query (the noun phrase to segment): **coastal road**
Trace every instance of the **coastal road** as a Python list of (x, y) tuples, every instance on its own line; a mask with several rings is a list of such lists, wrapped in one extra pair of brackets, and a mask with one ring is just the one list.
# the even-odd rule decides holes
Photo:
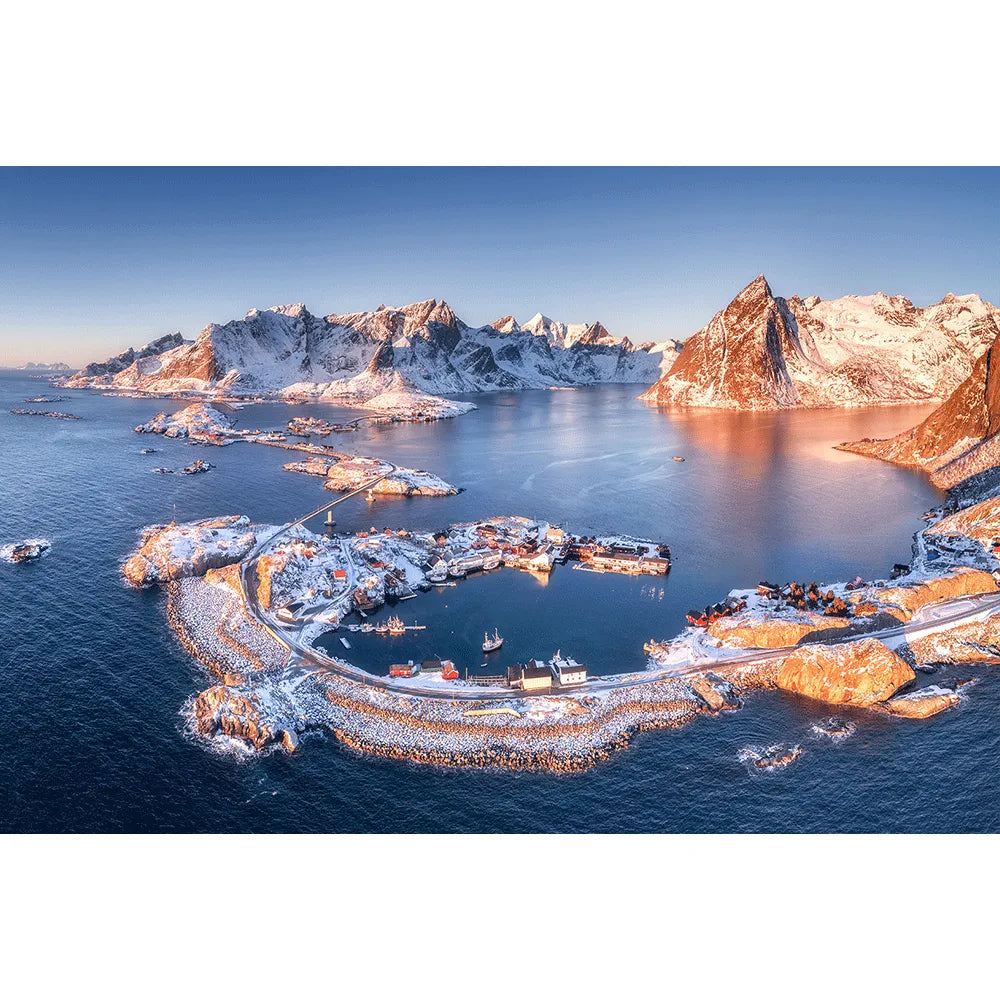
[[(667, 680), (707, 671), (721, 673), (731, 667), (767, 661), (813, 645), (836, 645), (864, 638), (876, 639), (891, 647), (949, 626), (965, 624), (1000, 611), (1000, 591), (947, 599), (923, 606), (909, 622), (878, 631), (857, 633), (820, 642), (707, 656), (684, 663), (634, 673), (590, 678), (586, 683), (565, 689), (554, 688), (552, 693), (583, 694), (605, 692)], [(274, 628), (265, 621), (257, 600), (256, 587), (249, 586), (246, 576), (258, 557), (277, 539), (308, 520), (369, 489), (392, 474), (396, 467), (392, 466), (385, 473), (288, 524), (253, 549), (241, 563), (239, 578), (245, 603), (257, 622), (277, 641), (289, 649), (293, 656), (289, 662), (310, 671), (328, 672), (371, 686), (407, 695), (456, 701), (489, 701), (524, 698), (524, 692), (516, 689), (466, 686), (453, 682), (426, 683), (420, 676), (412, 680), (376, 676), (346, 662), (332, 658), (305, 644), (302, 638), (305, 625)]]

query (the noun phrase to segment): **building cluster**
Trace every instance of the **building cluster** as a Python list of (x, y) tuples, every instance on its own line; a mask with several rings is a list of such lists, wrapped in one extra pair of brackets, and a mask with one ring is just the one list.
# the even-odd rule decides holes
[(586, 667), (571, 657), (563, 656), (560, 650), (550, 661), (543, 661), (533, 658), (526, 664), (516, 664), (507, 668), (507, 682), (510, 687), (520, 689), (526, 692), (539, 692), (551, 690), (553, 686), (568, 687), (584, 683), (587, 679)]
[(670, 549), (666, 544), (654, 545), (648, 543), (614, 542), (602, 542), (593, 537), (571, 539), (564, 549), (569, 559), (577, 560), (598, 571), (634, 574), (666, 575), (670, 568)]
[(426, 674), (439, 673), (444, 680), (457, 680), (459, 675), (453, 661), (449, 659), (434, 658), (417, 663), (411, 659), (405, 663), (391, 664), (389, 668), (389, 676), (406, 678), (415, 676), (422, 673)]

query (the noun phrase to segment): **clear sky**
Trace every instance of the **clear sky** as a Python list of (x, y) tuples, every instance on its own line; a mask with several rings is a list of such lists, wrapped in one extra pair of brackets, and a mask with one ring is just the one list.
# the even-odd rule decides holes
[(252, 308), (302, 300), (317, 315), (445, 297), (466, 322), (480, 325), (510, 312), (523, 322), (537, 311), (568, 322), (601, 320), (613, 333), (639, 340), (686, 336), (698, 329), (747, 282), (763, 271), (778, 295), (903, 293), (922, 306), (949, 292), (978, 292), (995, 303), (1000, 297), (1000, 171), (993, 169), (594, 169), (580, 168), (196, 169), (0, 169), (0, 364), (63, 360), (76, 366), (176, 330), (191, 338), (209, 321), (226, 322)]

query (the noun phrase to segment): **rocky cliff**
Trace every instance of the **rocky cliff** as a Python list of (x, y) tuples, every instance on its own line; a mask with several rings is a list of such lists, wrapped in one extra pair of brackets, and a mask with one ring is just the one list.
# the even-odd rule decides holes
[(256, 543), (256, 536), (247, 517), (235, 515), (183, 524), (156, 525), (144, 530), (137, 551), (123, 564), (122, 571), (128, 581), (139, 586), (202, 575), (209, 570), (235, 563), (248, 554)]
[(779, 688), (832, 704), (849, 704), (867, 707), (886, 701), (902, 686), (915, 678), (914, 672), (904, 660), (878, 640), (870, 638), (832, 646), (807, 646), (786, 656), (775, 680)]
[(697, 406), (768, 410), (800, 406), (811, 407), (875, 405), (944, 398), (968, 377), (977, 359), (1000, 332), (1000, 310), (975, 295), (947, 295), (939, 303), (920, 309), (902, 295), (848, 296), (827, 302), (815, 297), (786, 299), (774, 296), (763, 274), (750, 283), (700, 331), (688, 339), (670, 370), (640, 398), (662, 405)]
[(939, 407), (917, 426), (893, 438), (877, 440), (868, 439), (842, 444), (841, 449), (879, 458), (900, 465), (925, 469), (935, 484), (947, 488), (1000, 463), (1000, 333), (974, 365), (970, 374)]

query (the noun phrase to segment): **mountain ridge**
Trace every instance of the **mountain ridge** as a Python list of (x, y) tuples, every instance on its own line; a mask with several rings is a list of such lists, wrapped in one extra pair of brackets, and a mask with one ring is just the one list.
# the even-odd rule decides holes
[(158, 394), (183, 391), (208, 393), (325, 395), (331, 397), (356, 387), (378, 372), (398, 372), (418, 389), (433, 393), (493, 391), (613, 382), (651, 383), (677, 354), (673, 341), (634, 346), (628, 338), (614, 338), (601, 323), (561, 325), (544, 317), (532, 327), (519, 325), (512, 315), (485, 327), (472, 327), (462, 321), (444, 300), (430, 299), (400, 307), (380, 306), (372, 311), (315, 316), (301, 302), (248, 311), (242, 319), (205, 326), (192, 342), (175, 333), (100, 362), (93, 362), (61, 382), (66, 388), (110, 388)]

